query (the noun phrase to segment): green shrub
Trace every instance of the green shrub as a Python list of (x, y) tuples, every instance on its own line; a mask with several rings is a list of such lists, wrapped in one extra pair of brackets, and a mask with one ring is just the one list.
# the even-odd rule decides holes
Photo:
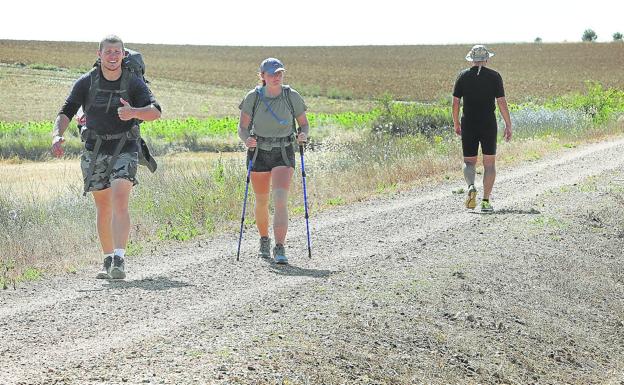
[(435, 105), (429, 105), (417, 103), (399, 102), (393, 101), (391, 95), (385, 95), (378, 102), (379, 115), (373, 123), (373, 131), (397, 135), (414, 134), (422, 134), (428, 137), (448, 133), (453, 125), (452, 118), (451, 109), (447, 107), (442, 107)]
[(332, 87), (327, 89), (326, 96), (331, 99), (338, 99), (349, 100), (353, 99), (353, 95), (352, 91), (348, 90), (343, 90), (336, 88)]
[(613, 88), (608, 89), (604, 89), (600, 83), (592, 82), (586, 82), (587, 91), (583, 94), (578, 93), (559, 97), (545, 103), (545, 107), (553, 109), (570, 109), (580, 111), (588, 115), (595, 124), (601, 124), (615, 118), (624, 112), (624, 92)]
[(293, 88), (303, 96), (312, 97), (317, 97), (322, 95), (322, 90), (320, 86), (318, 85), (293, 85)]

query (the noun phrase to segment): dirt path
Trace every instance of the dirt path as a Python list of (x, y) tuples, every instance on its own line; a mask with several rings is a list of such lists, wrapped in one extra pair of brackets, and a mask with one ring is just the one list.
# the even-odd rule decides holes
[(340, 208), (311, 218), (313, 259), (307, 259), (304, 220), (291, 221), (288, 250), (292, 265), (282, 268), (255, 257), (256, 230), (247, 230), (240, 263), (234, 262), (238, 233), (207, 240), (164, 254), (127, 261), (128, 280), (119, 282), (93, 280), (95, 271), (84, 271), (0, 292), (0, 384), (81, 384), (150, 383), (161, 384), (238, 383), (338, 384), (347, 383), (624, 383), (624, 170), (624, 138), (570, 150), (499, 173), (494, 199), (496, 214), (480, 215), (463, 210), (463, 196), (451, 194), (461, 181), (419, 189)]

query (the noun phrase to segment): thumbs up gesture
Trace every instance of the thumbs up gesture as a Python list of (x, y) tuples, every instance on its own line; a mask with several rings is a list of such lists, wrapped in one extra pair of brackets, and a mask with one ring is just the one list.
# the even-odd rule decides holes
[(126, 121), (134, 118), (134, 109), (130, 104), (130, 103), (122, 98), (120, 98), (120, 103), (121, 101), (122, 106), (117, 109), (119, 118), (123, 121)]

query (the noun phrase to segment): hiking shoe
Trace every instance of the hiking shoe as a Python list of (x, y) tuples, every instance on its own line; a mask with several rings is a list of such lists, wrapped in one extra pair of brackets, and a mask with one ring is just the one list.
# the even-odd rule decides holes
[(113, 259), (110, 255), (104, 259), (104, 260), (102, 268), (100, 272), (96, 275), (96, 279), (111, 279), (110, 272)]
[(281, 244), (276, 244), (273, 250), (274, 257), (277, 264), (284, 264), (284, 265), (288, 264), (288, 260), (285, 254), (285, 249), (283, 245)]
[(270, 258), (271, 254), (271, 250), (270, 248), (271, 242), (270, 238), (266, 237), (261, 237), (260, 240), (260, 245), (258, 255), (262, 258)]
[(481, 204), (481, 212), (488, 213), (490, 213), (494, 211), (492, 204), (488, 201), (482, 201)]
[(123, 279), (126, 277), (125, 268), (125, 263), (124, 258), (119, 256), (115, 255), (113, 259), (113, 265), (110, 271), (110, 275), (112, 279)]
[(466, 208), (471, 209), (475, 209), (476, 205), (476, 202), (477, 190), (474, 185), (470, 185), (468, 189), (468, 192), (467, 197), (465, 202)]

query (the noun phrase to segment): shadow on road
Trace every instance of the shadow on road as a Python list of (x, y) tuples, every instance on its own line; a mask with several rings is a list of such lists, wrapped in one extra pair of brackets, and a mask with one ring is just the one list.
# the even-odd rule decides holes
[(493, 212), (496, 214), (520, 214), (537, 215), (542, 213), (540, 211), (533, 208), (527, 210), (523, 209), (519, 209), (503, 208), (504, 209), (496, 210)]
[(527, 210), (523, 209), (518, 209), (504, 208), (502, 209), (496, 209), (492, 212), (482, 212), (478, 210), (468, 211), (469, 214), (485, 215), (508, 214), (531, 215), (537, 215), (542, 213), (540, 211), (533, 208)]
[(165, 277), (158, 277), (154, 278), (146, 278), (139, 280), (109, 280), (103, 285), (105, 289), (122, 289), (139, 288), (144, 290), (155, 291), (174, 289), (192, 286), (194, 285), (184, 282), (169, 279)]
[(328, 270), (307, 269), (298, 267), (291, 264), (287, 265), (278, 265), (273, 261), (268, 259), (265, 261), (269, 264), (269, 268), (271, 272), (278, 275), (289, 276), (306, 276), (314, 278), (326, 278), (335, 273), (334, 271)]

